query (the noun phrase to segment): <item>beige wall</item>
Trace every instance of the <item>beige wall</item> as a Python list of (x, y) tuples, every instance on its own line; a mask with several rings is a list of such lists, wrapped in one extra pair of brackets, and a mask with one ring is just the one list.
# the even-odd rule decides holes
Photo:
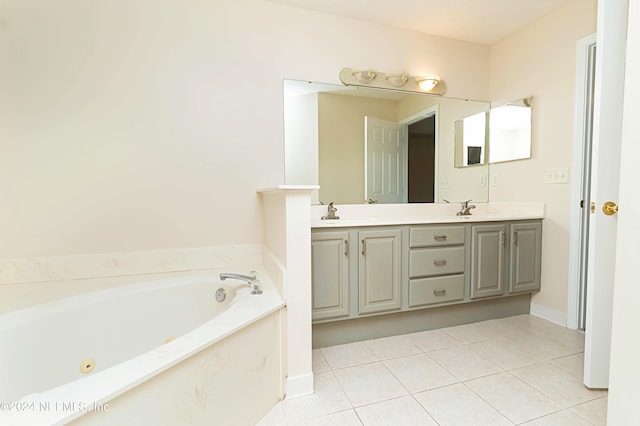
[(490, 201), (520, 201), (543, 202), (546, 208), (543, 234), (542, 291), (532, 299), (532, 303), (562, 314), (567, 313), (567, 285), (569, 254), (569, 228), (571, 219), (569, 215), (570, 184), (545, 184), (545, 170), (552, 168), (569, 168), (572, 162), (573, 123), (575, 88), (575, 75), (576, 41), (596, 31), (596, 0), (573, 0), (519, 32), (505, 39), (491, 47), (491, 100), (496, 105), (533, 95), (533, 146), (532, 159), (492, 165), (490, 173), (498, 175), (498, 185), (490, 188)]
[(254, 189), (284, 182), (282, 83), (283, 78), (338, 83), (338, 71), (344, 66), (444, 76), (451, 96), (488, 100), (489, 60), (487, 47), (302, 10), (260, 0), (219, 0), (213, 1), (99, 0), (88, 2), (73, 0), (7, 0), (0, 11), (0, 123), (0, 258), (7, 258), (262, 243), (261, 207)]
[(491, 99), (497, 104), (530, 95), (535, 96), (533, 160), (495, 165), (500, 185), (491, 189), (491, 201), (542, 201), (548, 208), (545, 222), (543, 290), (533, 302), (566, 313), (569, 185), (544, 185), (544, 170), (570, 166), (571, 151), (576, 40), (595, 31), (595, 0), (575, 0), (491, 48), (253, 0), (159, 2), (150, 0), (85, 2), (62, 0), (52, 4), (44, 0), (10, 0), (3, 3), (0, 54), (0, 206), (0, 258), (64, 255), (237, 244), (260, 244), (263, 240), (261, 209), (255, 189), (284, 182), (282, 83), (283, 78), (338, 83), (338, 71), (343, 67), (439, 74), (446, 79), (451, 98)]

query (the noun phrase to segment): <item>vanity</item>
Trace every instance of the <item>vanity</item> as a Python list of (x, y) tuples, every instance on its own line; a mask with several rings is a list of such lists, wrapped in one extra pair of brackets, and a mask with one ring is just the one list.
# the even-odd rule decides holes
[(312, 262), (312, 318), (314, 326), (314, 341), (323, 344), (358, 340), (364, 332), (363, 338), (380, 337), (398, 333), (398, 324), (404, 323), (404, 332), (430, 329), (430, 311), (440, 316), (436, 326), (466, 323), (467, 313), (487, 319), (503, 312), (497, 305), (509, 305), (512, 298), (524, 306), (532, 293), (540, 289), (542, 219), (544, 215), (543, 206), (538, 204), (479, 204), (470, 216), (457, 216), (453, 204), (417, 205), (337, 206), (340, 219), (320, 220), (326, 206), (312, 206), (311, 230)]
[[(289, 80), (284, 82), (285, 178), (286, 185), (316, 184), (319, 188), (311, 193), (312, 329), (313, 348), (457, 325), (530, 312), (531, 294), (540, 289), (543, 205), (532, 203), (490, 203), (489, 189), (499, 185), (499, 173), (491, 170), (492, 164), (531, 158), (532, 97), (500, 106), (485, 101), (449, 98), (399, 90), (378, 90), (374, 87), (349, 87)], [(463, 200), (473, 200), (474, 208), (457, 207)]]

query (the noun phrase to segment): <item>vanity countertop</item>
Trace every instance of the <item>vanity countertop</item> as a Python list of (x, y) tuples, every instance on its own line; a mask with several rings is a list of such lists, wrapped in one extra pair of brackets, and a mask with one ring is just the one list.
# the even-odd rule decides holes
[(456, 216), (459, 206), (456, 202), (450, 204), (424, 204), (334, 205), (337, 209), (336, 215), (341, 219), (324, 220), (320, 218), (325, 215), (327, 207), (323, 205), (311, 207), (311, 228), (320, 228), (353, 227), (374, 226), (403, 225), (444, 224), (523, 220), (544, 219), (544, 205), (540, 203), (478, 203), (469, 216)]

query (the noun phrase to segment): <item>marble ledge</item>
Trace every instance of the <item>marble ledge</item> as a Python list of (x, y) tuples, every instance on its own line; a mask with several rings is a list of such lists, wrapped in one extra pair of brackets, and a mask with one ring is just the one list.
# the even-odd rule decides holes
[(341, 219), (333, 220), (324, 220), (320, 218), (326, 214), (326, 206), (312, 206), (311, 213), (311, 228), (356, 227), (398, 225), (445, 224), (542, 219), (544, 218), (544, 204), (540, 203), (478, 203), (469, 216), (457, 216), (456, 213), (460, 210), (458, 204), (400, 204), (386, 205), (382, 204), (366, 205), (335, 205), (338, 210), (336, 214)]
[(273, 187), (260, 188), (255, 191), (260, 194), (265, 194), (283, 192), (306, 192), (310, 193), (312, 191), (321, 188), (317, 185), (278, 185)]
[(29, 258), (0, 259), (0, 285), (74, 280), (92, 278), (98, 278), (183, 271), (262, 264), (263, 260), (262, 245), (234, 245), (232, 246), (218, 246), (116, 253), (107, 253), (67, 256), (56, 256)]

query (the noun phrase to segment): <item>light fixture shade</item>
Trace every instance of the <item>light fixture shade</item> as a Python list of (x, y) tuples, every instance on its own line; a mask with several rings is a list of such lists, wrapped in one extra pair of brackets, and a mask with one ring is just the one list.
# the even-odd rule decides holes
[(434, 89), (438, 84), (440, 80), (439, 77), (435, 76), (429, 76), (427, 77), (416, 77), (416, 80), (420, 88), (425, 91), (430, 91)]
[(355, 70), (353, 71), (353, 75), (359, 82), (363, 84), (367, 84), (371, 82), (376, 78), (377, 75), (378, 74), (370, 69), (368, 70)]
[(408, 80), (409, 77), (405, 74), (385, 74), (385, 79), (392, 85), (396, 87), (400, 87), (404, 85)]

